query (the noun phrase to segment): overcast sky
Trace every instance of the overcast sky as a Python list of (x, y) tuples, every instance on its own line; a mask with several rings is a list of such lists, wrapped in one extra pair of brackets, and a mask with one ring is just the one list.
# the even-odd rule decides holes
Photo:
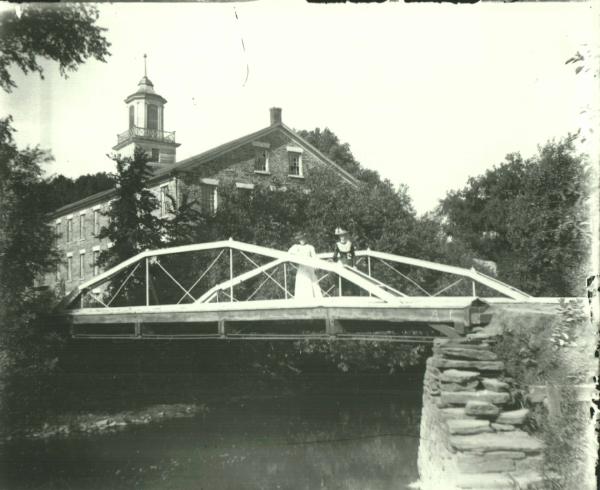
[(295, 129), (329, 128), (350, 145), (357, 160), (398, 184), (407, 184), (416, 209), (421, 213), (433, 208), (448, 190), (462, 187), (468, 179), (501, 162), (507, 153), (518, 151), (529, 157), (541, 143), (577, 130), (582, 123), (581, 109), (592, 100), (591, 85), (564, 62), (590, 40), (593, 17), (589, 3), (500, 3), (456, 6), (391, 3), (375, 5), (314, 5), (298, 2), (263, 1), (232, 4), (108, 4), (100, 6), (100, 25), (106, 27), (112, 53), (106, 64), (90, 60), (66, 80), (61, 78), (55, 65), (48, 63), (44, 82), (36, 75), (23, 76), (13, 69), (19, 88), (0, 97), (0, 104), (14, 116), (18, 144), (38, 144), (51, 150), (56, 160), (47, 170), (72, 176), (115, 168), (107, 157), (118, 133), (127, 129), (127, 112), (123, 99), (135, 90), (143, 72), (143, 54), (148, 53), (148, 74), (157, 92), (167, 99), (164, 129), (177, 131), (179, 160), (269, 125), (268, 107), (282, 106), (284, 123)]

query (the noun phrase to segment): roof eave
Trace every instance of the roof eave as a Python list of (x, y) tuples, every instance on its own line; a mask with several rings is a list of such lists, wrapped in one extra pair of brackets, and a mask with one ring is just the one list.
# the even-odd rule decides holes
[(281, 127), (302, 144), (310, 151), (323, 160), (332, 166), (342, 174), (345, 176), (349, 183), (356, 187), (360, 184), (360, 181), (354, 176), (335, 162), (325, 155), (319, 150), (307, 141), (286, 125), (282, 123)]

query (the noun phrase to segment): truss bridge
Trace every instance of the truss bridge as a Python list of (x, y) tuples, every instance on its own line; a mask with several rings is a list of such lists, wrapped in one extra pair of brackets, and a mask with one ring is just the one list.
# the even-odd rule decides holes
[[(529, 295), (478, 271), (370, 250), (357, 251), (355, 268), (332, 262), (332, 254), (320, 254), (314, 259), (275, 249), (229, 239), (142, 252), (77, 287), (64, 298), (60, 305), (60, 313), (69, 324), (72, 337), (92, 339), (211, 339), (276, 340), (321, 339), (411, 342), (429, 342), (440, 336), (452, 337), (461, 336), (490, 321), (489, 304), (495, 300), (525, 302), (532, 299)], [(303, 299), (294, 295), (295, 276), (299, 267), (313, 268), (323, 297)]]

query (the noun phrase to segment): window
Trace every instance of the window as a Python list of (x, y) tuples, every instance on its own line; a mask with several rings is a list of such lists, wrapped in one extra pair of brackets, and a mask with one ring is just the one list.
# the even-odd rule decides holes
[(152, 148), (151, 151), (151, 161), (154, 162), (159, 162), (160, 152), (160, 150), (155, 148)]
[(82, 240), (85, 238), (85, 214), (80, 214), (79, 219), (79, 239)]
[(212, 185), (208, 184), (201, 184), (201, 208), (204, 213), (211, 214), (215, 214), (217, 207), (217, 186)]
[(166, 215), (168, 210), (167, 201), (168, 185), (164, 185), (160, 187), (160, 212), (161, 216), (165, 216)]
[(79, 277), (80, 279), (84, 279), (85, 275), (85, 251), (81, 251), (79, 257)]
[(55, 229), (56, 239), (57, 243), (60, 239), (61, 237), (61, 224), (60, 222), (56, 222)]
[(70, 256), (67, 256), (67, 279), (68, 281), (72, 280), (72, 255), (68, 255)]
[(257, 172), (268, 172), (268, 150), (261, 148), (255, 148), (255, 152), (254, 169)]
[(158, 106), (151, 104), (147, 105), (147, 128), (153, 130), (158, 130)]
[(70, 219), (67, 219), (67, 231), (66, 229), (67, 235), (66, 240), (67, 242), (71, 242), (73, 239), (73, 225), (72, 218), (68, 218)]
[(94, 235), (98, 235), (100, 231), (100, 227), (99, 220), (100, 215), (99, 210), (94, 210), (93, 213), (93, 231)]
[(133, 128), (135, 125), (135, 109), (133, 105), (132, 104), (129, 108), (129, 128)]
[(301, 153), (290, 152), (288, 153), (289, 159), (289, 175), (302, 176), (301, 159)]
[(99, 258), (100, 251), (98, 250), (94, 250), (93, 253), (93, 275), (96, 276), (99, 274), (98, 258)]

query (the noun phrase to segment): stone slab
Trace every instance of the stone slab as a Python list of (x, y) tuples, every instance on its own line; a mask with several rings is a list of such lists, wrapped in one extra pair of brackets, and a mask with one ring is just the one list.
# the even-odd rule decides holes
[(518, 425), (523, 424), (526, 420), (529, 414), (529, 409), (524, 408), (522, 409), (502, 412), (496, 420), (496, 423), (503, 424), (507, 424)]
[(484, 401), (473, 400), (468, 402), (465, 406), (465, 411), (467, 415), (476, 416), (493, 417), (497, 416), (500, 412), (500, 408), (494, 404)]
[(516, 462), (516, 469), (520, 471), (542, 471), (544, 462), (544, 459), (542, 455), (538, 455), (534, 456), (529, 456), (523, 459)]
[[(543, 475), (541, 472), (533, 471), (528, 471), (522, 473), (514, 474), (515, 479), (519, 489), (520, 488), (530, 490), (547, 490), (547, 484)], [(547, 473), (548, 476), (554, 478), (555, 480), (559, 478), (558, 475), (550, 473), (550, 474)]]
[(458, 453), (456, 459), (458, 468), (461, 472), (469, 474), (476, 473), (489, 473), (513, 471), (516, 467), (516, 463), (514, 458), (502, 457), (490, 457), (489, 454), (483, 455), (477, 455), (466, 453)]
[(480, 377), (480, 373), (476, 371), (472, 371), (452, 369), (449, 369), (442, 372), (439, 379), (443, 382), (454, 383), (464, 383), (479, 379)]
[(481, 349), (476, 349), (460, 347), (449, 347), (445, 346), (441, 348), (441, 352), (444, 357), (463, 359), (471, 360), (490, 361), (494, 361), (498, 359), (497, 355), (489, 350)]
[(494, 430), (499, 432), (506, 431), (512, 431), (516, 429), (515, 425), (509, 424), (504, 424), (492, 423), (491, 426)]
[(511, 397), (509, 393), (501, 392), (496, 392), (487, 390), (469, 391), (448, 392), (444, 391), (442, 385), (441, 398), (444, 404), (465, 404), (471, 401), (484, 401), (490, 403), (503, 405), (510, 401)]
[(503, 361), (481, 361), (473, 360), (469, 361), (465, 360), (449, 359), (434, 357), (432, 357), (432, 366), (442, 369), (461, 369), (472, 370), (474, 369), (482, 371), (503, 371), (505, 366)]
[(486, 342), (476, 338), (471, 338), (467, 337), (450, 338), (437, 338), (433, 340), (433, 345), (434, 349), (438, 347), (451, 346), (457, 346), (473, 348), (487, 348), (490, 346)]
[(508, 383), (499, 380), (495, 378), (483, 378), (481, 381), (485, 389), (493, 391), (509, 391), (510, 387)]
[(464, 474), (459, 477), (456, 482), (456, 488), (462, 490), (514, 490), (514, 480), (507, 475), (500, 473), (486, 473), (482, 474)]
[(463, 384), (443, 382), (439, 384), (439, 389), (442, 391), (454, 392), (469, 391), (475, 390), (479, 385), (479, 380), (468, 382)]
[(485, 453), (490, 457), (497, 457), (501, 458), (506, 457), (514, 459), (521, 459), (525, 458), (526, 454), (524, 452), (514, 451), (492, 451)]
[(515, 451), (527, 453), (539, 453), (543, 448), (543, 443), (539, 440), (522, 431), (512, 431), (514, 432), (494, 433), (485, 433), (473, 435), (454, 435), (450, 436), (450, 442), (451, 446), (458, 450), (467, 451), (480, 451), (484, 452), (495, 451)]
[(489, 421), (477, 419), (451, 419), (446, 421), (450, 434), (460, 434), (464, 435), (471, 434), (477, 434), (492, 431)]
[(474, 419), (474, 417), (467, 415), (464, 407), (449, 407), (440, 409), (440, 415), (443, 420), (448, 420), (460, 418), (461, 419), (470, 418)]

